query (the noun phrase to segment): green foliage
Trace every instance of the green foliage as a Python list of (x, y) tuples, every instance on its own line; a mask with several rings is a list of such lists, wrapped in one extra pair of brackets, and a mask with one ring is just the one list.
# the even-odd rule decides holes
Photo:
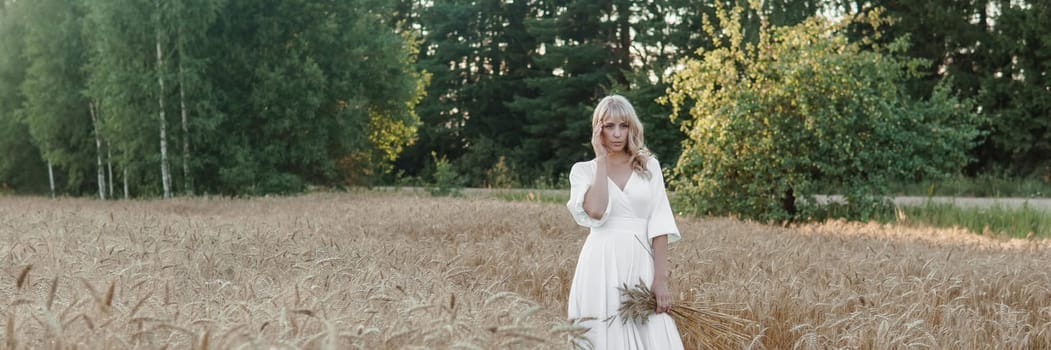
[(517, 96), (530, 96), (534, 94), (525, 81), (546, 74), (532, 64), (532, 57), (538, 55), (537, 37), (527, 29), (527, 22), (536, 15), (538, 2), (489, 0), (481, 1), (456, 0), (435, 2), (404, 0), (398, 2), (407, 27), (418, 27), (422, 40), (418, 66), (433, 75), (426, 93), (417, 110), (425, 127), (420, 129), (418, 142), (403, 153), (398, 161), (398, 167), (413, 176), (424, 173), (432, 152), (446, 155), (471, 186), (485, 186), (485, 171), (503, 155), (508, 157), (509, 163), (517, 163), (517, 157), (512, 154), (528, 135), (523, 131), (526, 124), (523, 112), (514, 110), (508, 105)]
[(892, 183), (889, 187), (890, 192), (897, 195), (912, 196), (980, 197), (1007, 197), (1040, 198), (1051, 197), (1051, 172), (1041, 177), (1014, 178), (990, 173), (984, 173), (973, 177), (968, 177), (960, 175), (934, 180), (919, 182), (900, 182)]
[(514, 155), (524, 176), (529, 179), (555, 176), (568, 170), (572, 163), (595, 156), (589, 146), (591, 115), (594, 105), (615, 84), (628, 85), (627, 72), (631, 72), (630, 33), (630, 17), (639, 14), (639, 8), (633, 8), (629, 1), (620, 0), (602, 1), (572, 1), (543, 3), (539, 17), (529, 22), (529, 30), (544, 47), (544, 54), (533, 56), (533, 64), (547, 74), (525, 81), (537, 94), (517, 96), (509, 106), (524, 116), (526, 123), (524, 130), (526, 137)]
[(82, 34), (83, 10), (77, 2), (62, 0), (41, 0), (15, 4), (25, 17), (24, 55), (28, 65), (21, 86), (21, 92), (24, 99), (21, 112), (35, 146), (41, 153), (42, 158), (51, 162), (55, 166), (57, 192), (75, 194), (87, 193), (96, 185), (91, 175), (96, 169), (94, 160), (96, 155), (89, 108), (89, 101), (82, 93), (86, 78), (81, 68), (87, 61), (85, 46)]
[[(104, 138), (111, 144), (120, 168), (128, 169), (133, 191), (151, 196), (159, 179), (158, 123), (166, 122), (168, 147), (176, 185), (187, 191), (236, 195), (297, 192), (311, 186), (369, 185), (392, 168), (393, 159), (415, 140), (419, 121), (414, 108), (423, 96), (428, 74), (415, 68), (416, 42), (412, 36), (396, 30), (391, 6), (384, 1), (360, 0), (322, 3), (301, 1), (194, 0), (190, 2), (136, 2), (125, 0), (101, 0), (88, 3), (88, 37), (93, 51), (87, 92), (101, 105)], [(165, 98), (166, 121), (159, 121), (158, 98)], [(164, 52), (165, 64), (157, 67), (155, 54), (158, 43)], [(157, 80), (164, 79), (167, 86), (162, 95)], [(187, 113), (185, 130), (180, 126), (182, 112)], [(188, 171), (177, 165), (186, 160)]]
[[(465, 182), (468, 186), (475, 187), (485, 187), (489, 186), (487, 171), (497, 162), (502, 155), (510, 152), (498, 141), (484, 136), (473, 139), (471, 146), (461, 153), (459, 151), (457, 156), (446, 154), (451, 160), (453, 166), (459, 174), (464, 177)], [(420, 145), (425, 148), (427, 145)], [(439, 149), (442, 147), (434, 147)]]
[[(756, 43), (745, 42), (741, 27), (741, 8), (735, 7), (730, 13), (720, 10), (717, 17), (721, 32), (716, 32), (713, 25), (707, 26), (708, 34), (722, 39), (716, 49), (704, 52), (704, 60), (685, 60), (686, 68), (675, 75), (667, 100), (677, 112), (686, 106), (692, 118), (683, 124), (689, 136), (675, 171), (680, 180), (676, 184), (686, 202), (700, 213), (720, 215), (732, 214), (764, 221), (787, 221), (811, 218), (816, 212), (813, 195), (823, 193), (833, 186), (845, 189), (848, 217), (865, 220), (888, 207), (883, 198), (888, 182), (899, 179), (934, 178), (958, 171), (967, 161), (966, 152), (977, 135), (976, 118), (967, 104), (952, 97), (944, 84), (927, 100), (910, 99), (902, 85), (915, 76), (921, 61), (896, 57), (904, 42), (895, 42), (885, 47), (873, 44), (870, 51), (861, 48), (872, 41), (849, 42), (843, 32), (847, 22), (835, 24), (816, 16), (798, 25), (783, 27), (764, 26)], [(865, 22), (876, 30), (887, 22), (874, 12)]]
[(493, 197), (507, 201), (532, 202), (549, 203), (564, 205), (569, 200), (568, 190), (538, 190), (534, 189), (526, 190), (503, 190), (491, 192)]
[[(176, 193), (287, 193), (311, 186), (373, 185), (398, 179), (429, 177), (434, 153), (445, 155), (466, 186), (488, 186), (501, 156), (513, 179), (524, 186), (559, 187), (570, 163), (590, 158), (588, 120), (596, 99), (613, 92), (631, 99), (645, 126), (647, 145), (661, 160), (692, 159), (694, 169), (703, 168), (697, 155), (681, 155), (684, 139), (693, 148), (695, 98), (686, 97), (676, 105), (655, 103), (683, 74), (673, 76), (683, 59), (701, 63), (701, 54), (738, 44), (735, 53), (754, 58), (788, 46), (787, 30), (770, 28), (796, 25), (817, 13), (854, 15), (884, 6), (890, 22), (828, 25), (831, 45), (785, 52), (783, 60), (767, 60), (757, 74), (736, 63), (734, 68), (749, 85), (731, 88), (741, 105), (719, 115), (768, 115), (753, 111), (774, 106), (797, 108), (777, 115), (801, 115), (862, 129), (854, 143), (841, 143), (842, 127), (822, 130), (823, 145), (792, 137), (804, 153), (825, 152), (842, 155), (826, 167), (839, 168), (872, 147), (900, 147), (896, 152), (942, 163), (905, 161), (898, 169), (929, 167), (906, 174), (881, 174), (869, 170), (894, 162), (886, 160), (850, 171), (902, 183), (944, 182), (928, 175), (957, 166), (959, 157), (942, 157), (947, 146), (967, 149), (976, 160), (964, 173), (1040, 178), (1051, 170), (1051, 99), (1047, 93), (1051, 2), (1031, 0), (1009, 1), (949, 0), (913, 1), (780, 0), (752, 1), (756, 8), (739, 10), (735, 21), (716, 21), (716, 7), (747, 2), (743, 0), (658, 0), (648, 1), (358, 0), (320, 2), (304, 0), (193, 0), (175, 1), (111, 0), (0, 1), (0, 171), (0, 181), (20, 191), (43, 192), (47, 184), (47, 163), (54, 164), (60, 194), (87, 194), (96, 188), (94, 136), (100, 136), (104, 153), (112, 155), (116, 188), (125, 180), (134, 196), (160, 195), (159, 114), (164, 111), (169, 161)], [(982, 116), (980, 144), (943, 142), (922, 133), (901, 133), (899, 141), (874, 142), (886, 114), (910, 115), (900, 129), (938, 122), (966, 107)], [(811, 176), (817, 189), (871, 187), (854, 195), (856, 202), (878, 199), (880, 180), (845, 180), (846, 173), (809, 169), (799, 161), (783, 166)], [(799, 176), (747, 170), (751, 183), (792, 181), (793, 197), (806, 197)], [(871, 70), (857, 60), (820, 56), (845, 41), (841, 55), (872, 57)], [(784, 193), (745, 207), (785, 207)], [(812, 60), (822, 68), (790, 67), (786, 60)], [(808, 125), (772, 118), (768, 129)], [(820, 74), (839, 74), (832, 67), (849, 70), (846, 83)], [(93, 129), (87, 103), (98, 106), (99, 124)], [(756, 155), (782, 144), (773, 143), (749, 150)], [(801, 86), (798, 99), (786, 89), (774, 86)], [(761, 136), (760, 127), (734, 127)], [(157, 67), (157, 43), (166, 63)], [(862, 123), (855, 115), (881, 115)], [(829, 104), (838, 113), (817, 112)], [(901, 56), (927, 59), (927, 65)]]
[(504, 156), (500, 156), (496, 164), (486, 171), (486, 180), (488, 187), (499, 189), (508, 189), (518, 187), (518, 183), (513, 174), (511, 169), (507, 164)]
[(17, 6), (10, 5), (6, 7), (0, 7), (0, 192), (30, 192), (45, 193), (48, 187), (46, 168), (41, 152), (35, 146), (21, 112), (25, 100), (20, 88), (25, 78), (27, 63), (24, 56), (24, 39), (25, 31), (24, 24), (20, 19), (25, 18), (14, 12)]
[(47, 168), (36, 148), (33, 144), (26, 125), (10, 114), (0, 111), (0, 192), (44, 193), (48, 190)]
[[(1051, 2), (1039, 0), (990, 1), (986, 0), (870, 1), (832, 1), (847, 13), (863, 12), (876, 7), (884, 7), (888, 17), (895, 21), (885, 28), (885, 34), (879, 42), (887, 43), (900, 38), (907, 38), (913, 44), (904, 52), (909, 56), (930, 60), (931, 64), (920, 69), (928, 74), (906, 83), (912, 96), (923, 98), (930, 96), (940, 81), (951, 78), (953, 94), (976, 101), (974, 109), (985, 117), (980, 129), (987, 133), (980, 145), (969, 151), (978, 160), (967, 168), (968, 175), (1006, 171), (1012, 176), (1030, 176), (1051, 164), (1051, 121), (1046, 112), (1051, 105), (1047, 89), (1051, 76), (1047, 63), (1051, 57), (1051, 42), (1046, 35), (1051, 29)], [(855, 32), (864, 32), (863, 27)]]
[(1051, 165), (1051, 118), (1048, 113), (1051, 109), (1051, 64), (1051, 39), (1048, 35), (1051, 31), (1051, 3), (1044, 1), (1031, 1), (1025, 8), (1020, 4), (1003, 4), (994, 29), (988, 33), (990, 46), (982, 62), (986, 72), (980, 75), (980, 89), (976, 98), (985, 113), (989, 114), (987, 128), (990, 132), (987, 143), (976, 151), (986, 169), (1007, 168), (1016, 176), (1042, 175)]
[(434, 166), (434, 171), (432, 175), (432, 181), (430, 185), (427, 189), (432, 196), (462, 196), (463, 180), (456, 172), (444, 154), (441, 158), (437, 157), (436, 153), (432, 153), (432, 157)]
[(593, 1), (472, 1), (458, 0), (435, 2), (405, 0), (397, 1), (400, 17), (424, 35), (418, 65), (434, 75), (426, 97), (418, 109), (425, 127), (420, 129), (419, 142), (404, 153), (396, 165), (411, 175), (424, 171), (432, 151), (447, 155), (471, 186), (486, 186), (486, 172), (502, 155), (523, 184), (554, 178), (568, 171), (568, 164), (593, 156), (587, 146), (589, 116), (597, 99), (613, 91), (630, 97), (646, 127), (648, 146), (664, 159), (674, 159), (678, 154), (683, 136), (677, 125), (668, 121), (669, 108), (654, 101), (668, 87), (665, 81), (678, 56), (710, 42), (700, 31), (700, 14), (713, 10), (709, 4), (686, 0), (631, 1), (617, 0)]
[(946, 203), (941, 204), (932, 202), (919, 206), (907, 206), (900, 208), (892, 215), (885, 215), (877, 219), (881, 222), (895, 222), (908, 225), (944, 227), (962, 227), (974, 233), (1017, 238), (1051, 238), (1051, 215), (1046, 208), (1037, 208), (1027, 205), (1016, 208), (994, 206), (986, 208), (970, 207), (960, 207)]
[[(115, 0), (98, 0), (84, 3), (86, 7), (84, 34), (90, 54), (84, 68), (88, 76), (83, 88), (87, 96), (93, 100), (97, 106), (99, 122), (99, 132), (113, 156), (114, 172), (120, 176), (120, 180), (113, 183), (128, 182), (129, 196), (154, 196), (163, 194), (160, 177), (158, 84), (157, 79), (160, 74), (156, 68), (156, 50), (159, 14), (155, 14), (155, 7), (153, 3)], [(168, 122), (170, 132), (175, 131)]]
[[(1000, 205), (976, 207), (962, 206), (957, 204), (929, 201), (921, 205), (887, 206), (871, 212), (871, 216), (867, 219), (875, 222), (924, 227), (963, 228), (977, 234), (1023, 238), (1051, 238), (1051, 213), (1048, 208), (1034, 207), (1024, 203), (1021, 207), (1012, 207)], [(817, 221), (821, 221), (844, 218), (849, 219), (854, 218), (854, 209), (847, 205), (829, 204), (816, 210), (813, 217)]]

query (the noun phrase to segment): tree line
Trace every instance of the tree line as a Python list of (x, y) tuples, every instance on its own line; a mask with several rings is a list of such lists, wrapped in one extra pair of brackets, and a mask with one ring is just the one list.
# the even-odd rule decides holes
[(414, 140), (419, 119), (413, 111), (426, 86), (426, 75), (415, 67), (415, 41), (393, 21), (395, 9), (383, 0), (321, 1), (192, 0), (180, 1), (140, 0), (3, 0), (0, 23), (0, 182), (25, 192), (112, 197), (164, 196), (199, 193), (248, 194), (299, 192), (312, 184), (327, 185), (374, 173), (387, 172), (400, 149)]
[(1051, 173), (1051, 99), (1046, 32), (1051, 29), (1051, 22), (1040, 20), (1051, 14), (1051, 4), (1042, 1), (950, 0), (915, 1), (799, 0), (739, 1), (656, 0), (552, 1), (402, 1), (399, 6), (421, 40), (418, 66), (434, 74), (418, 110), (424, 122), (418, 141), (398, 159), (398, 167), (407, 173), (426, 176), (432, 151), (446, 155), (471, 186), (491, 185), (491, 168), (506, 163), (526, 186), (552, 181), (565, 173), (572, 162), (588, 159), (588, 116), (595, 103), (610, 92), (625, 95), (634, 103), (646, 127), (646, 143), (664, 163), (675, 164), (687, 139), (683, 123), (692, 117), (656, 100), (668, 94), (669, 82), (683, 59), (699, 59), (698, 50), (711, 51), (719, 41), (704, 31), (702, 18), (714, 18), (718, 6), (744, 5), (740, 17), (744, 42), (758, 42), (762, 20), (774, 27), (796, 25), (813, 16), (843, 18), (878, 10), (891, 22), (878, 28), (855, 26), (848, 37), (858, 41), (864, 36), (883, 46), (902, 39), (906, 47), (897, 55), (917, 59), (918, 73), (901, 83), (913, 99), (931, 98), (939, 84), (948, 84), (949, 94), (974, 103), (973, 108), (982, 118), (981, 133), (967, 150), (971, 160), (960, 172), (970, 176), (989, 172), (1001, 176), (1040, 176)]
[[(487, 186), (511, 176), (514, 184), (529, 186), (555, 184), (575, 161), (588, 159), (590, 110), (601, 97), (615, 92), (631, 99), (645, 124), (647, 144), (664, 164), (676, 164), (685, 151), (697, 149), (689, 134), (699, 117), (689, 111), (698, 102), (690, 94), (676, 104), (667, 102), (686, 60), (697, 60), (723, 46), (727, 22), (716, 20), (718, 10), (744, 2), (729, 0), (515, 0), (399, 0), (395, 1), (221, 0), (2, 0), (0, 11), (0, 183), (21, 192), (133, 197), (201, 193), (250, 194), (298, 192), (310, 186), (377, 185), (409, 178), (429, 178), (444, 160), (471, 186)], [(888, 21), (880, 26), (855, 25), (843, 29), (847, 38), (869, 52), (894, 45), (913, 72), (895, 81), (894, 89), (917, 101), (937, 99), (967, 106), (977, 117), (979, 131), (965, 147), (970, 160), (959, 172), (1030, 176), (1051, 172), (1051, 98), (1047, 70), (1051, 6), (1044, 1), (938, 0), (916, 2), (843, 0), (754, 1), (737, 13), (741, 43), (759, 43), (769, 28), (804, 24), (810, 17), (847, 18), (879, 10)]]

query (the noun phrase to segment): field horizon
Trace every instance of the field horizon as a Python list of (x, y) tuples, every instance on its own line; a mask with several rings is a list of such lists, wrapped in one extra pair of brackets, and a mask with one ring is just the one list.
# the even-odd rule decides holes
[[(565, 319), (565, 301), (577, 256), (588, 230), (575, 225), (562, 204), (486, 198), (438, 198), (424, 194), (357, 191), (246, 199), (180, 198), (165, 200), (102, 201), (74, 198), (0, 197), (0, 252), (5, 270), (0, 276), (2, 342), (7, 349), (50, 348), (191, 348), (397, 349), (428, 348), (481, 349), (563, 349), (580, 329)], [(1010, 239), (975, 235), (963, 229), (940, 229), (839, 221), (786, 228), (720, 218), (677, 218), (684, 239), (670, 247), (671, 290), (679, 301), (739, 306), (735, 315), (753, 321), (752, 340), (739, 348), (776, 349), (856, 348), (861, 349), (951, 348), (1042, 349), (1051, 348), (1051, 239)]]

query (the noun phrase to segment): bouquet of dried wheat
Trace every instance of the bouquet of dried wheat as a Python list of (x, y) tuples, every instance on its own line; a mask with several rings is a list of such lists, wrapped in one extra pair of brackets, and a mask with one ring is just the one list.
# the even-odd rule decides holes
[[(697, 302), (685, 302), (673, 304), (667, 312), (674, 320), (679, 330), (686, 349), (739, 349), (746, 346), (752, 341), (752, 337), (748, 330), (755, 327), (752, 321), (735, 316), (719, 310), (725, 310), (730, 305), (724, 304), (716, 305)], [(619, 317), (623, 323), (636, 322), (640, 324), (645, 324), (656, 309), (656, 300), (648, 286), (641, 282), (630, 288), (627, 284), (618, 288), (625, 297), (618, 310), (618, 314), (605, 321), (610, 322)]]

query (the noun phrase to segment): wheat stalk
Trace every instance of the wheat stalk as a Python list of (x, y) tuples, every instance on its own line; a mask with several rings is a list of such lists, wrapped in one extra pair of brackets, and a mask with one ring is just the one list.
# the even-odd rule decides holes
[[(720, 310), (730, 308), (729, 304), (706, 304), (698, 302), (681, 302), (670, 306), (667, 312), (675, 322), (681, 335), (685, 348), (690, 349), (739, 349), (752, 340), (752, 336), (747, 330), (753, 327), (753, 322)], [(656, 310), (657, 302), (650, 288), (641, 281), (633, 287), (629, 287), (627, 283), (618, 288), (624, 298), (618, 310), (617, 314), (606, 319), (607, 324), (618, 318), (624, 323), (633, 322), (644, 326)]]
[(16, 287), (17, 289), (21, 289), (22, 287), (28, 279), (28, 277), (29, 273), (32, 268), (33, 264), (29, 264), (27, 265), (26, 265), (18, 276), (16, 280)]

